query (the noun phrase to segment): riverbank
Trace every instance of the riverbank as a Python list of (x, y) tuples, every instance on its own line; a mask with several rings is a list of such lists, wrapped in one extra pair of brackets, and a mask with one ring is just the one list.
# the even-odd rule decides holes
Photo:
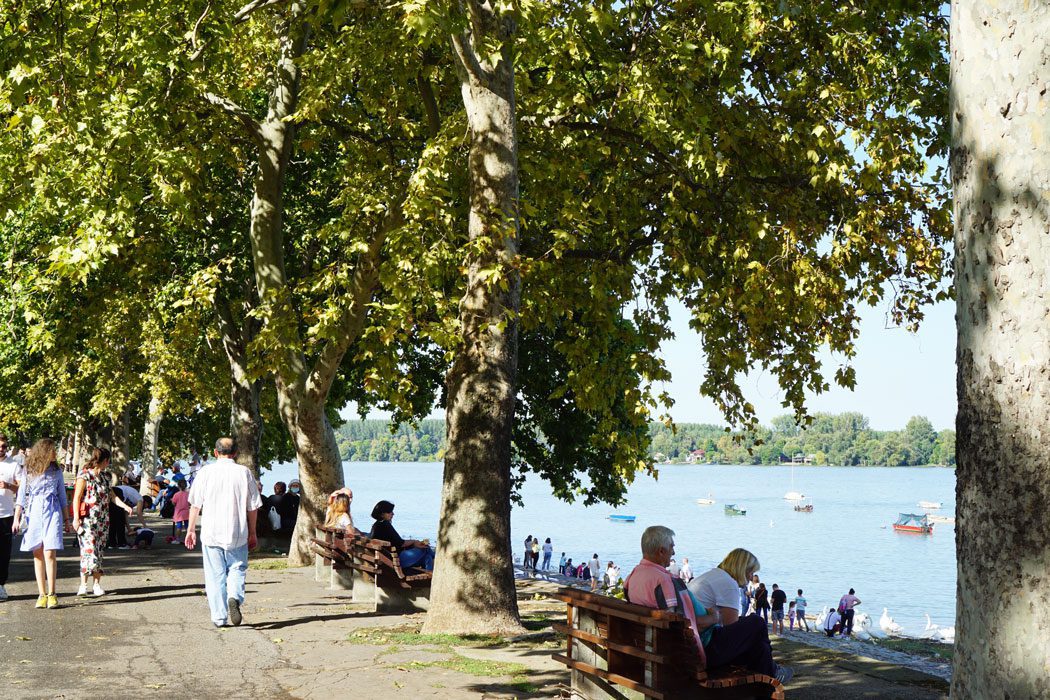
[[(564, 619), (564, 606), (547, 598), (560, 582), (531, 579), (518, 580), (518, 600), (526, 626), (538, 634), (517, 641), (419, 635), (423, 615), (377, 615), (349, 602), (347, 591), (332, 591), (314, 580), (312, 568), (290, 569), (273, 555), (252, 556), (242, 626), (217, 630), (210, 623), (203, 590), (200, 554), (161, 541), (154, 549), (107, 552), (106, 597), (76, 599), (76, 551), (70, 538), (60, 560), (59, 595), (61, 608), (36, 611), (31, 559), (16, 553), (8, 588), (12, 599), (0, 604), (0, 674), (7, 698), (97, 697), (118, 698), (315, 698), (342, 697), (557, 698), (569, 683), (568, 672), (549, 655), (565, 643), (550, 632), (550, 624)], [(789, 689), (789, 698), (812, 699), (872, 696), (913, 700), (944, 697), (944, 681), (894, 664), (780, 639), (774, 641), (777, 655), (798, 671)], [(164, 532), (164, 522), (150, 517), (157, 532)]]

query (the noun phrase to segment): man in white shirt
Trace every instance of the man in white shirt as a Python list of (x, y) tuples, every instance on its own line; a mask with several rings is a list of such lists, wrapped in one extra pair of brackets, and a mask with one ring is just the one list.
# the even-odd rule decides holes
[(190, 512), (185, 546), (192, 551), (197, 541), (196, 526), (203, 508), (200, 537), (203, 554), (206, 591), (213, 623), (217, 627), (224, 627), (228, 621), (236, 627), (242, 620), (240, 608), (244, 601), (245, 580), (248, 563), (248, 552), (257, 545), (256, 522), (261, 500), (255, 480), (247, 468), (236, 463), (237, 447), (233, 438), (223, 437), (216, 442), (214, 454), (217, 459), (200, 470), (189, 493)]
[(8, 576), (13, 537), (12, 530), (14, 515), (14, 501), (18, 487), (22, 468), (18, 461), (8, 455), (8, 439), (0, 434), (0, 601), (8, 599), (8, 595), (5, 588)]

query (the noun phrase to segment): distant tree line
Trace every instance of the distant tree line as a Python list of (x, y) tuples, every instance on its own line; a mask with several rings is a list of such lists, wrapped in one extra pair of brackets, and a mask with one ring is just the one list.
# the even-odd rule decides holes
[[(678, 423), (674, 431), (659, 423), (650, 425), (651, 440), (650, 457), (656, 462), (743, 464), (778, 464), (794, 460), (817, 465), (876, 466), (955, 465), (955, 432), (951, 430), (936, 431), (928, 419), (920, 416), (910, 418), (902, 431), (880, 431), (871, 429), (868, 418), (858, 413), (849, 412), (836, 415), (816, 413), (808, 426), (800, 427), (787, 415), (774, 418), (770, 427), (761, 426), (753, 433), (731, 432), (715, 424)], [(441, 419), (422, 420), (416, 427), (404, 425), (392, 433), (390, 423), (384, 420), (350, 421), (337, 429), (337, 442), (343, 459), (351, 461), (440, 461), (445, 452), (445, 421)]]

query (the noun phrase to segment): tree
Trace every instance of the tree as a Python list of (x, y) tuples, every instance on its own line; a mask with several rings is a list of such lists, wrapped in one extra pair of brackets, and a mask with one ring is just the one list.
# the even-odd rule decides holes
[(1012, 0), (995, 4), (957, 0), (952, 3), (951, 73), (952, 171), (954, 186), (958, 345), (957, 484), (957, 551), (958, 581), (957, 628), (952, 697), (1050, 697), (1046, 629), (1050, 619), (1050, 524), (1045, 507), (1050, 501), (1050, 478), (1045, 437), (1050, 429), (1050, 344), (1046, 339), (1046, 319), (1050, 314), (1050, 299), (1046, 294), (1047, 229), (1050, 222), (1045, 193), (1050, 189), (1050, 142), (1046, 135), (1046, 91), (1050, 78), (1044, 38), (1050, 23), (1050, 5)]
[(905, 427), (903, 439), (910, 453), (913, 464), (922, 465), (931, 463), (931, 457), (937, 438), (937, 434), (929, 420), (924, 417), (911, 417)]

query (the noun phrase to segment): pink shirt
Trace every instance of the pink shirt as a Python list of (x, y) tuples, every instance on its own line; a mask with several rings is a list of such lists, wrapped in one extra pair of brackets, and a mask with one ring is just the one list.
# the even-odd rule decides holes
[(180, 491), (172, 496), (171, 501), (174, 506), (173, 521), (177, 522), (189, 520), (190, 504), (188, 491)]
[(692, 601), (687, 592), (682, 598), (683, 610), (678, 610), (679, 597), (676, 593), (671, 575), (666, 568), (643, 558), (628, 577), (624, 584), (630, 602), (650, 608), (659, 608), (656, 591), (660, 590), (668, 610), (682, 614), (689, 620), (696, 641), (702, 667), (707, 663), (699, 633)]

